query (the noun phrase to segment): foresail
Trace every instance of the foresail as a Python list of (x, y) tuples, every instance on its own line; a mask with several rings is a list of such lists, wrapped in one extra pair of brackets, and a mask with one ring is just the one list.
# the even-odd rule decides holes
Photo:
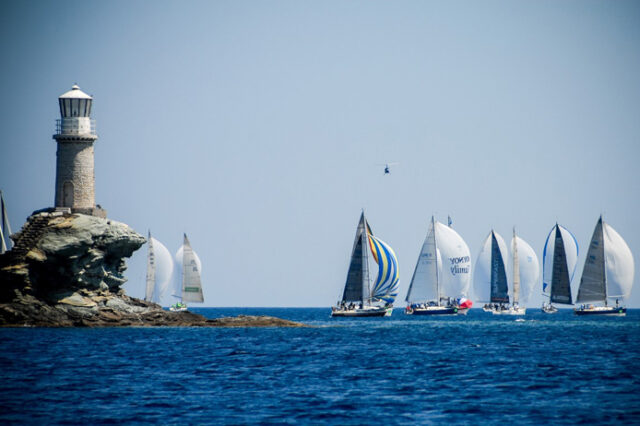
[(432, 222), (422, 246), (405, 300), (410, 303), (433, 300), (439, 299), (437, 292), (437, 270), (438, 266), (434, 228)]
[(186, 302), (204, 302), (201, 283), (200, 270), (196, 260), (195, 254), (185, 233), (184, 239), (183, 252), (183, 269), (182, 292), (182, 300)]
[(629, 297), (633, 283), (634, 271), (634, 260), (630, 249), (622, 237), (608, 223), (603, 223), (604, 226), (603, 231), (606, 272), (607, 298), (625, 298)]
[(491, 251), (492, 235), (491, 232), (484, 241), (480, 252), (478, 255), (474, 269), (473, 279), (474, 295), (476, 302), (487, 303), (490, 301), (491, 295), (490, 291), (491, 287)]
[(375, 257), (379, 266), (378, 274), (371, 293), (372, 299), (381, 300), (389, 304), (393, 303), (397, 295), (399, 279), (399, 275), (397, 258), (393, 250), (384, 242), (373, 235), (369, 235), (369, 240), (375, 251)]
[(534, 250), (527, 242), (516, 235), (519, 271), (520, 283), (520, 304), (525, 304), (530, 300), (533, 290), (537, 284), (540, 277), (539, 262)]
[(454, 297), (456, 298), (467, 297), (470, 289), (471, 277), (471, 260), (469, 247), (459, 234), (453, 229), (439, 222), (435, 222), (435, 236), (437, 249), (442, 260), (438, 273), (440, 284), (440, 294), (444, 297)]
[(602, 219), (600, 218), (594, 230), (587, 254), (580, 283), (577, 300), (578, 303), (603, 301), (606, 299), (605, 276), (605, 266), (604, 245)]
[[(549, 296), (551, 301), (555, 303), (566, 303), (571, 304), (571, 294), (570, 285), (573, 280), (577, 264), (578, 254), (578, 246), (577, 241), (573, 235), (565, 228), (556, 224), (551, 230), (546, 240), (543, 252), (543, 293)], [(562, 258), (568, 274), (561, 274), (560, 271), (565, 267), (558, 263)], [(563, 252), (556, 252), (556, 248), (560, 243), (563, 248)], [(554, 273), (557, 281), (557, 287), (554, 283), (554, 275)], [(555, 288), (552, 293), (552, 284)], [(557, 241), (561, 238), (561, 242)]]

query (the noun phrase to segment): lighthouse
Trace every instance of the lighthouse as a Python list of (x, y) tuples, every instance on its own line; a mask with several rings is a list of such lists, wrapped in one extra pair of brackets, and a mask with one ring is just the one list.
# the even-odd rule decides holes
[(59, 105), (61, 117), (56, 123), (56, 132), (53, 137), (57, 144), (55, 203), (56, 210), (106, 217), (106, 212), (95, 205), (94, 143), (97, 139), (95, 128), (95, 121), (91, 117), (92, 97), (81, 90), (76, 84), (70, 90), (59, 97)]

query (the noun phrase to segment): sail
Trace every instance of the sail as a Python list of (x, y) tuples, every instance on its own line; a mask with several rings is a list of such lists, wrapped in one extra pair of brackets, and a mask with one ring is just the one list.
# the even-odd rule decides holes
[(492, 231), (491, 248), (491, 297), (490, 301), (494, 303), (509, 303), (508, 288), (505, 265), (504, 261), (506, 253), (504, 239), (496, 233)]
[(459, 234), (450, 227), (436, 221), (435, 224), (435, 237), (437, 250), (441, 260), (439, 264), (438, 274), (440, 282), (440, 295), (444, 297), (455, 297), (453, 298), (467, 297), (470, 289), (471, 277), (471, 260), (469, 247)]
[(162, 303), (162, 298), (166, 293), (173, 274), (174, 264), (172, 257), (167, 248), (159, 241), (151, 236), (149, 231), (148, 245), (149, 243), (149, 249), (147, 261), (147, 272), (145, 296), (145, 300), (157, 303)]
[(148, 237), (148, 245), (147, 268), (146, 281), (145, 296), (144, 301), (151, 301), (154, 295), (155, 283), (155, 256), (153, 246), (153, 241), (149, 230)]
[(195, 253), (191, 247), (188, 239), (185, 233), (184, 238), (183, 250), (182, 293), (182, 301), (187, 302), (204, 302), (200, 275), (200, 269), (195, 257)]
[(439, 265), (436, 247), (434, 222), (432, 221), (417, 261), (413, 276), (405, 300), (410, 303), (434, 300), (439, 300), (438, 287), (438, 273)]
[(520, 299), (520, 271), (517, 238), (514, 227), (513, 236), (511, 244), (512, 252), (512, 266), (513, 270), (512, 279), (512, 300), (514, 304), (518, 304)]
[(595, 228), (587, 253), (579, 288), (577, 300), (577, 303), (605, 301), (606, 297), (605, 276), (605, 266), (604, 243), (602, 218), (600, 218)]
[(370, 229), (362, 212), (358, 225), (352, 251), (350, 263), (347, 275), (347, 279), (344, 288), (342, 299), (343, 302), (360, 302), (368, 297), (368, 287), (368, 255), (365, 238), (367, 233)]
[[(184, 244), (179, 247), (174, 256), (172, 265), (173, 273), (171, 278), (172, 286), (172, 296), (182, 300), (182, 290), (183, 272), (184, 268), (183, 265), (185, 246)], [(198, 270), (202, 272), (202, 265), (199, 257), (196, 252), (192, 250)], [(154, 239), (154, 243), (156, 254), (157, 263), (160, 263), (161, 252), (158, 248), (158, 241)]]
[(633, 283), (634, 271), (634, 262), (632, 253), (625, 241), (609, 224), (603, 222), (604, 251), (605, 255), (606, 287), (607, 285), (606, 293), (608, 298), (625, 298), (629, 297)]
[(378, 264), (379, 271), (371, 292), (371, 296), (373, 300), (381, 300), (387, 303), (392, 304), (397, 296), (399, 277), (397, 258), (393, 250), (384, 242), (373, 235), (369, 235), (369, 241), (373, 248), (372, 253), (375, 253), (374, 258)]
[[(0, 192), (0, 211), (1, 215), (0, 234), (0, 254), (5, 252), (9, 248), (13, 246), (13, 242), (10, 238), (12, 233), (9, 221), (6, 205), (1, 190)], [(5, 241), (5, 236), (8, 243), (8, 245)]]
[(487, 302), (498, 303), (508, 302), (508, 291), (504, 259), (507, 259), (508, 253), (506, 245), (501, 236), (495, 232), (491, 231), (484, 242), (475, 264), (474, 273), (474, 290), (475, 296), (478, 302), (487, 303)]
[(543, 254), (543, 294), (549, 295), (551, 302), (555, 303), (572, 304), (571, 285), (577, 264), (578, 252), (578, 245), (574, 236), (565, 228), (556, 224), (550, 232), (545, 243)]
[(511, 286), (514, 288), (514, 303), (524, 304), (530, 300), (534, 288), (538, 282), (540, 275), (538, 258), (533, 249), (527, 242), (516, 235), (515, 240), (511, 240), (512, 256), (516, 255), (513, 249), (515, 243), (517, 247), (517, 254), (519, 274), (518, 275), (520, 282), (519, 301), (516, 297), (515, 292), (515, 286)]

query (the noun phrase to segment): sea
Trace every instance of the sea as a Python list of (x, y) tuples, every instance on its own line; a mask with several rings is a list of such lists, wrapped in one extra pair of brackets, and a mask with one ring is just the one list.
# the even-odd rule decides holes
[(550, 316), (530, 307), (525, 317), (494, 316), (474, 308), (465, 316), (432, 318), (407, 316), (398, 308), (387, 318), (331, 319), (329, 308), (196, 308), (191, 310), (211, 318), (240, 315), (268, 315), (306, 323), (310, 328), (83, 328), (68, 329), (28, 328), (0, 329), (0, 424), (160, 424), (165, 425), (262, 424), (410, 425), (415, 424), (640, 424), (640, 310), (630, 310), (623, 318), (587, 318), (574, 316), (569, 309)]

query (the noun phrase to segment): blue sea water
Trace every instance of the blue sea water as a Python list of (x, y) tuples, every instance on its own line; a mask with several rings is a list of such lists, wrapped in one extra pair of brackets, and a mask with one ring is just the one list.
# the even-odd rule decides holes
[(497, 317), (473, 308), (466, 317), (427, 318), (406, 316), (398, 308), (390, 318), (350, 319), (329, 319), (329, 309), (277, 308), (206, 308), (193, 310), (210, 318), (242, 314), (269, 315), (309, 323), (314, 328), (137, 328), (103, 329), (0, 329), (0, 424), (252, 424), (257, 423), (334, 424), (573, 424), (577, 423), (640, 424), (640, 310), (629, 310), (625, 318), (578, 318), (566, 309), (550, 316), (531, 308), (525, 317)]

